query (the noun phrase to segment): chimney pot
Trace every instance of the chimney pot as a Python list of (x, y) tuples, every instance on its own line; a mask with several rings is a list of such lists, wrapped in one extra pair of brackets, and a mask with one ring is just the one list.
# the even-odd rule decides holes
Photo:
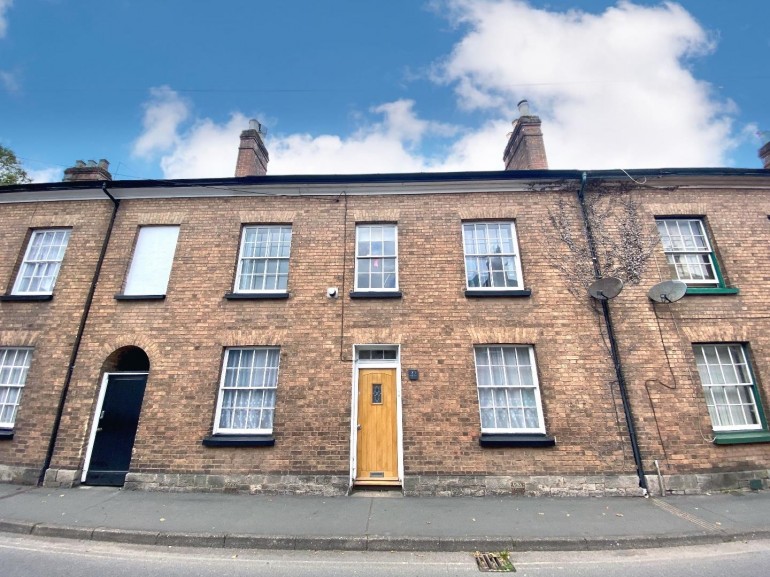
[(255, 130), (261, 133), (262, 132), (261, 127), (262, 129), (261, 125), (257, 119), (250, 119), (249, 122), (249, 129), (251, 130)]
[(507, 145), (505, 149), (503, 158), (506, 170), (547, 170), (548, 166), (541, 126), (541, 121), (539, 117), (531, 113), (528, 102), (525, 98), (517, 104), (520, 117), (513, 122), (513, 128)]
[(112, 181), (112, 175), (108, 172), (109, 163), (106, 159), (101, 159), (98, 164), (91, 159), (87, 163), (81, 160), (77, 160), (74, 166), (66, 169), (65, 168), (63, 181), (67, 182), (80, 181)]

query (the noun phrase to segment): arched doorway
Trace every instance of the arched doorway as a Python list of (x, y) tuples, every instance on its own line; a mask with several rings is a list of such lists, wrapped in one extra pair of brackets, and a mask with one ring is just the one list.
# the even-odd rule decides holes
[(103, 376), (87, 450), (85, 464), (81, 481), (85, 484), (96, 485), (122, 486), (129, 469), (150, 363), (146, 353), (139, 347), (127, 346), (116, 350), (108, 356), (103, 365)]

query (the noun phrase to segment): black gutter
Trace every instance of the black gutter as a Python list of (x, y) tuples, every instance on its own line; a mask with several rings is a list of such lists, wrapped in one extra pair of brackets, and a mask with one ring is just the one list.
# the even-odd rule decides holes
[[(109, 188), (116, 189), (211, 187), (221, 187), (225, 189), (242, 186), (337, 184), (343, 185), (375, 183), (414, 183), (509, 180), (544, 180), (548, 181), (580, 179), (583, 171), (571, 169), (558, 170), (514, 170), (404, 173), (358, 174), (286, 175), (256, 176), (221, 178), (112, 180)], [(630, 170), (614, 169), (591, 171), (592, 179), (625, 179), (630, 174), (636, 178), (658, 178), (684, 176), (769, 177), (770, 170), (735, 168), (662, 168), (658, 169), (636, 169)], [(73, 182), (37, 183), (21, 185), (0, 186), (0, 194), (39, 191), (75, 190), (92, 188), (92, 182)]]
[[(616, 375), (633, 454), (635, 464), (639, 481), (639, 487), (643, 489), (645, 496), (649, 493), (640, 450), (630, 403), (610, 311), (608, 299), (600, 299), (602, 310), (610, 347), (610, 352)], [(583, 171), (580, 187), (578, 191), (578, 197), (585, 226), (587, 240), (594, 268), (595, 279), (602, 278), (595, 244), (595, 240), (590, 220), (587, 213), (584, 193), (588, 178), (587, 173)]]
[(38, 479), (38, 485), (42, 485), (47, 471), (50, 467), (58, 436), (62, 417), (75, 365), (98, 280), (116, 218), (120, 202), (107, 189), (107, 184), (105, 181), (102, 185), (102, 190), (113, 203), (113, 210), (93, 276), (71, 354), (63, 387), (61, 393), (44, 463)]

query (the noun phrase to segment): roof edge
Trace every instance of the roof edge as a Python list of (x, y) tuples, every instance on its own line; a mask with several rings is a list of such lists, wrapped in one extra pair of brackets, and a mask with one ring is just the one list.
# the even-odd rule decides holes
[(201, 186), (265, 185), (338, 184), (355, 184), (413, 182), (438, 182), (512, 180), (563, 180), (580, 179), (585, 172), (590, 178), (619, 179), (632, 177), (653, 178), (684, 176), (729, 176), (770, 177), (770, 170), (762, 169), (718, 168), (657, 168), (653, 169), (559, 170), (514, 170), (400, 173), (297, 175), (279, 175), (184, 179), (152, 179), (39, 183), (4, 186), (0, 187), (0, 194), (10, 193), (90, 189), (101, 188), (104, 183), (110, 189), (133, 188), (179, 188)]

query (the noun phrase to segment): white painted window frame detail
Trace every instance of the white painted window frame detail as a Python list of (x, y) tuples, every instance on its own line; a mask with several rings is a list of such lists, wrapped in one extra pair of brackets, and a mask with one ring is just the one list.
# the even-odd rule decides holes
[[(222, 363), (222, 367), (217, 400), (213, 430), (214, 434), (229, 435), (269, 435), (273, 433), (275, 413), (277, 402), (277, 392), (280, 374), (280, 347), (270, 346), (235, 346), (226, 348)], [(268, 409), (272, 411), (271, 428), (244, 428), (224, 427), (220, 426), (225, 392), (232, 389), (246, 391), (273, 391), (273, 402), (272, 407), (264, 407), (264, 395), (260, 410)], [(275, 383), (271, 386), (267, 386), (231, 387), (225, 387), (227, 375), (227, 365), (230, 353), (234, 351), (262, 351), (275, 351), (277, 360), (275, 367), (264, 367), (266, 368), (275, 369)], [(251, 378), (255, 377), (255, 371), (251, 370)]]
[[(465, 277), (466, 290), (492, 291), (521, 290), (524, 288), (519, 247), (518, 242), (516, 224), (512, 219), (505, 221), (466, 221), (462, 222), (462, 232), (463, 254)], [(513, 258), (517, 283), (515, 286), (470, 286), (469, 281), (468, 258), (483, 258), (485, 257), (490, 258)], [(471, 226), (475, 227), (484, 226), (488, 228), (489, 225), (510, 225), (513, 252), (509, 253), (492, 254), (488, 253), (468, 253), (467, 246), (466, 227)], [(490, 274), (490, 281), (493, 277)]]
[[(17, 415), (31, 362), (33, 349), (28, 347), (0, 347), (0, 429), (13, 429)], [(10, 419), (2, 420), (7, 407), (10, 407)], [(13, 390), (17, 390), (14, 402), (7, 402)], [(6, 364), (12, 354), (11, 364)], [(20, 353), (24, 357), (19, 359)]]
[[(702, 218), (674, 217), (661, 217), (656, 219), (656, 227), (661, 238), (661, 242), (669, 266), (675, 273), (674, 279), (684, 282), (690, 286), (712, 286), (717, 287), (721, 284), (716, 257)], [(670, 229), (672, 222), (676, 224), (677, 231), (682, 231), (682, 223), (687, 223), (688, 231), (691, 223), (697, 223), (699, 232), (698, 236), (704, 239), (705, 247), (701, 248), (694, 247), (690, 250), (674, 250), (672, 246), (666, 246), (665, 237), (671, 238)], [(698, 279), (684, 278), (680, 274), (675, 261), (677, 257), (695, 257), (700, 258), (702, 262), (686, 263), (688, 274), (692, 275), (693, 266), (702, 269), (707, 263), (711, 268), (713, 278)], [(668, 233), (664, 235), (660, 231), (662, 224)], [(703, 257), (708, 258), (708, 263), (704, 262)], [(683, 266), (680, 262), (678, 266)]]
[[(360, 223), (356, 224), (355, 249), (354, 290), (358, 292), (397, 292), (399, 289), (399, 244), (398, 225), (395, 223)], [(395, 279), (395, 283), (394, 287), (381, 287), (377, 288), (367, 287), (362, 288), (359, 284), (359, 269), (363, 260), (370, 262), (378, 258), (383, 259), (395, 259), (395, 269), (393, 273)], [(360, 232), (366, 228), (370, 229), (375, 228), (392, 228), (394, 232), (394, 250), (393, 254), (384, 254), (384, 239), (383, 242), (383, 254), (379, 255), (360, 255), (359, 250), (359, 246)], [(383, 272), (383, 286), (387, 273)], [(369, 278), (371, 279), (371, 266), (370, 268)]]
[[(290, 270), (291, 246), (293, 235), (293, 229), (292, 224), (251, 224), (242, 227), (235, 284), (233, 292), (237, 294), (284, 294), (288, 292), (288, 283)], [(268, 238), (271, 230), (279, 230), (279, 245), (282, 241), (284, 235), (288, 230), (288, 242), (289, 246), (287, 255), (280, 255), (259, 257), (255, 256), (245, 256), (245, 248), (248, 231), (258, 231), (262, 229), (268, 230)], [(265, 270), (261, 276), (263, 289), (241, 288), (241, 283), (244, 272), (244, 266), (247, 261), (264, 262)], [(270, 261), (276, 261), (279, 270), (282, 262), (286, 262), (286, 288), (264, 288), (268, 276), (277, 278), (284, 275), (278, 271), (273, 275), (268, 275), (267, 270)]]
[[(546, 432), (534, 349), (533, 345), (509, 344), (487, 344), (474, 346), (474, 362), (476, 369), (476, 384), (480, 424), (482, 433), (501, 434), (542, 434)], [(506, 409), (512, 406), (509, 400), (508, 390), (530, 389), (534, 391), (535, 406), (538, 422), (538, 427), (483, 427), (482, 407), (481, 388), (496, 390), (506, 390)], [(501, 357), (505, 358), (505, 349), (515, 349), (518, 359), (518, 350), (527, 349), (531, 371), (532, 385), (508, 384), (508, 375), (506, 369), (509, 365), (494, 365), (502, 367), (503, 380), (502, 384), (481, 385), (480, 372), (483, 368), (494, 366), (490, 365), (479, 365), (477, 355), (481, 351), (485, 351), (487, 359), (491, 361), (490, 352), (492, 348), (501, 350)], [(490, 370), (490, 382), (494, 377)], [(511, 367), (523, 366), (518, 364)]]
[[(71, 233), (71, 229), (67, 228), (48, 228), (33, 230), (26, 247), (24, 257), (18, 271), (12, 292), (13, 295), (51, 295), (55, 286), (56, 281), (60, 272), (61, 266), (69, 241)], [(60, 254), (53, 258), (31, 258), (31, 254), (34, 246), (35, 241), (38, 237), (58, 233), (64, 233), (64, 238), (63, 243), (56, 245), (61, 247)], [(21, 286), (27, 278), (35, 278), (34, 274), (30, 275), (26, 274), (30, 269), (36, 272), (38, 267), (43, 265), (48, 266), (52, 266), (54, 269), (50, 283), (50, 287), (43, 290), (22, 290)]]
[[(756, 384), (746, 351), (745, 345), (738, 343), (700, 343), (693, 346), (697, 368), (710, 418), (714, 432), (741, 431), (754, 431), (763, 429), (762, 417), (758, 405)], [(757, 420), (757, 424), (723, 424), (719, 410), (714, 402), (714, 392), (717, 387), (733, 388), (740, 399), (740, 388), (748, 391), (749, 403), (719, 404), (730, 413), (730, 406), (738, 406), (749, 407)], [(729, 383), (718, 383), (706, 382), (706, 380), (711, 381), (710, 368), (718, 367), (722, 380), (726, 380), (724, 371), (722, 367), (729, 367), (731, 372), (736, 375), (736, 381)], [(718, 364), (708, 364), (705, 352), (705, 347), (713, 347), (717, 355)], [(731, 362), (723, 364), (719, 354), (719, 349), (726, 349)], [(737, 377), (740, 373), (737, 366), (744, 366), (743, 372), (748, 376), (748, 381), (739, 381)], [(731, 349), (736, 349), (740, 351), (740, 357), (739, 362), (735, 364)], [(704, 379), (704, 371), (708, 375), (708, 379)], [(727, 392), (724, 390), (727, 401)]]

